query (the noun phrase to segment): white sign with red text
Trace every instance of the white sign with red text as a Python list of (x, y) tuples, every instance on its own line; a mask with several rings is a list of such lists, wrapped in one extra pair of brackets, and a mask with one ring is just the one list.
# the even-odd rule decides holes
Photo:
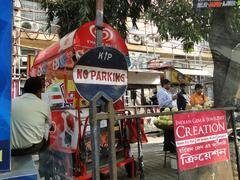
[(77, 83), (99, 84), (108, 85), (127, 85), (127, 72), (123, 70), (115, 69), (108, 69), (95, 67), (89, 66), (83, 66), (77, 65), (74, 69), (73, 74), (74, 82)]
[(99, 92), (101, 91), (107, 94), (111, 98), (112, 98), (115, 103), (118, 99), (122, 96), (126, 90), (128, 82), (127, 71), (128, 70), (126, 58), (121, 52), (114, 48), (104, 46), (102, 47), (98, 47), (90, 50), (82, 56), (79, 60), (75, 65), (73, 71), (73, 80), (75, 84), (77, 90), (80, 95), (84, 98), (89, 101)]

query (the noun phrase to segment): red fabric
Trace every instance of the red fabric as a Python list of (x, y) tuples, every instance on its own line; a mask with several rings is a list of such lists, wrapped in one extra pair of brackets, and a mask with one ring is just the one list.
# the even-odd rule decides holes
[(124, 108), (124, 103), (120, 98), (118, 101), (113, 104), (115, 110), (125, 109)]
[[(133, 143), (137, 142), (137, 132), (136, 119), (130, 119), (132, 120), (128, 120), (127, 124), (129, 129), (130, 129), (131, 134), (130, 138), (130, 142)], [(144, 131), (144, 121), (141, 117), (140, 121), (141, 137), (142, 143), (147, 143), (148, 141)]]

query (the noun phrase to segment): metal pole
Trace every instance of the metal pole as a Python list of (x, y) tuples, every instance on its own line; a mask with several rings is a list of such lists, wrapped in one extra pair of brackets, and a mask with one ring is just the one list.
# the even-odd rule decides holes
[(115, 129), (114, 131), (115, 120), (114, 113), (113, 104), (112, 100), (108, 102), (108, 111), (109, 115), (108, 126), (108, 138), (109, 150), (108, 155), (109, 153), (109, 157), (110, 179), (113, 180), (117, 180), (117, 167), (116, 158), (115, 141)]
[[(109, 148), (108, 152), (109, 158), (108, 157), (109, 162), (110, 174), (110, 179), (113, 180), (117, 180), (117, 171), (116, 160), (115, 139), (115, 131), (114, 127), (115, 123), (115, 119), (112, 99), (102, 92), (98, 92), (93, 98), (91, 101), (90, 107), (90, 111), (89, 115), (91, 128), (92, 152), (92, 161), (93, 159), (92, 168), (93, 180), (100, 180), (100, 152), (99, 147), (100, 141), (99, 136), (100, 138), (100, 121), (102, 120), (106, 120), (108, 121), (107, 125), (108, 131), (108, 142)], [(101, 100), (105, 102), (105, 104), (101, 104), (101, 111), (98, 111), (97, 106), (97, 101), (98, 103), (100, 99)], [(107, 111), (102, 111), (104, 107), (104, 110), (106, 105), (107, 105)]]
[(92, 101), (91, 102), (89, 115), (90, 121), (91, 130), (92, 152), (92, 168), (93, 180), (100, 180), (100, 159), (99, 144), (100, 130), (99, 124), (96, 117), (97, 112), (96, 103)]
[(236, 129), (234, 117), (234, 112), (232, 109), (230, 112), (230, 118), (232, 125), (234, 138), (234, 142), (236, 157), (237, 168), (238, 174), (238, 179), (240, 180), (240, 172), (239, 157), (239, 153), (238, 142)]
[(103, 9), (104, 0), (96, 0), (96, 26), (95, 24), (96, 32), (96, 45), (97, 47), (102, 46), (102, 35), (103, 25), (102, 27), (103, 23), (103, 13), (104, 7)]
[(141, 132), (140, 122), (140, 118), (136, 118), (137, 135), (138, 149), (138, 162), (140, 173), (140, 180), (144, 180), (144, 169), (143, 156), (142, 147)]

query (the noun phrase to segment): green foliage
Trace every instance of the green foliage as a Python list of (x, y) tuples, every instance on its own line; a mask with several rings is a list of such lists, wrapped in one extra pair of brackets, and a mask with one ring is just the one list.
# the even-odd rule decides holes
[(94, 19), (95, 17), (95, 11), (92, 10), (95, 9), (95, 1), (93, 0), (64, 0), (59, 0), (55, 1), (51, 0), (43, 0), (42, 3), (42, 7), (43, 9), (47, 9), (48, 19), (48, 24), (53, 21), (54, 17), (57, 17), (57, 23), (60, 27), (59, 35), (61, 37), (72, 31), (81, 25), (85, 23)]
[[(96, 0), (55, 0), (57, 1), (51, 0), (42, 0), (42, 8), (47, 9), (48, 19), (49, 26), (51, 21), (53, 21), (54, 17), (58, 17), (57, 23), (60, 27), (60, 31), (59, 33), (60, 37), (61, 37), (68, 33), (72, 31), (81, 25), (87, 22), (95, 20), (96, 8)], [(125, 38), (127, 34), (127, 30), (126, 23), (127, 17), (132, 18), (134, 24), (136, 20), (140, 18), (140, 16), (150, 5), (151, 0), (104, 0), (104, 21), (117, 29), (121, 34)]]
[(173, 1), (163, 0), (157, 0), (149, 9), (147, 15), (148, 19), (154, 22), (158, 28), (159, 33), (161, 37), (161, 39), (165, 40), (172, 39), (181, 40), (186, 51), (191, 51), (193, 47), (194, 43), (198, 43), (204, 39), (207, 40), (210, 27), (210, 22), (209, 20), (211, 16), (211, 10), (195, 10), (191, 2), (187, 0), (177, 0)]
[[(129, 16), (132, 20), (134, 26), (139, 18), (145, 17), (143, 19), (153, 22), (158, 28), (160, 38), (164, 40), (174, 39), (179, 40), (183, 43), (183, 47), (186, 52), (189, 52), (193, 50), (194, 43), (198, 43), (204, 40), (208, 40), (214, 63), (214, 100), (217, 106), (223, 107), (227, 98), (235, 96), (237, 94), (239, 87), (238, 83), (227, 84), (232, 81), (230, 78), (232, 74), (236, 75), (235, 79), (240, 79), (239, 75), (231, 72), (235, 69), (230, 66), (232, 51), (239, 43), (240, 35), (240, 11), (239, 7), (228, 7), (208, 9), (195, 9), (193, 6), (193, 0), (104, 0), (104, 21), (117, 29), (125, 39), (127, 32), (126, 21)], [(96, 6), (96, 0), (42, 0), (42, 8), (47, 10), (49, 24), (57, 16), (57, 23), (60, 27), (59, 35), (61, 37), (87, 22), (95, 20)], [(228, 88), (231, 87), (230, 93), (227, 91), (222, 92)]]
[[(155, 1), (147, 0), (104, 0), (104, 21), (117, 29), (124, 38), (126, 37), (127, 33), (126, 21), (129, 16), (132, 20), (133, 23), (136, 27), (136, 21), (145, 15), (146, 20), (152, 21), (158, 28), (161, 39), (166, 40), (172, 39), (181, 40), (185, 51), (190, 52), (193, 48), (194, 43), (198, 43), (203, 40), (209, 40), (209, 33), (211, 29), (211, 24), (215, 17), (212, 15), (217, 11), (225, 13), (224, 17), (227, 20), (222, 21), (222, 26), (227, 26), (228, 32), (239, 33), (240, 29), (240, 17), (239, 8), (219, 8), (214, 10), (204, 9), (194, 9), (192, 1), (186, 0), (153, 0)], [(95, 20), (96, 6), (96, 0), (43, 0), (42, 5), (43, 9), (47, 9), (48, 19), (49, 24), (57, 16), (57, 23), (60, 27), (59, 35), (61, 37), (87, 22)]]

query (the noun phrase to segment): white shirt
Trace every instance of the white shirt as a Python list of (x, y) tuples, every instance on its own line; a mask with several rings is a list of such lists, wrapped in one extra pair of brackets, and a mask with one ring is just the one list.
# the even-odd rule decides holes
[(158, 91), (157, 96), (158, 101), (160, 108), (168, 107), (171, 108), (173, 107), (172, 101), (173, 102), (172, 98), (172, 94), (164, 88), (162, 88)]
[(11, 145), (12, 149), (18, 149), (31, 147), (33, 144), (37, 144), (41, 142), (43, 138), (48, 139), (48, 135), (49, 129), (51, 122), (51, 114), (50, 107), (44, 102), (35, 95), (30, 93), (26, 93), (21, 96), (14, 99), (12, 103), (12, 110), (11, 133)]

